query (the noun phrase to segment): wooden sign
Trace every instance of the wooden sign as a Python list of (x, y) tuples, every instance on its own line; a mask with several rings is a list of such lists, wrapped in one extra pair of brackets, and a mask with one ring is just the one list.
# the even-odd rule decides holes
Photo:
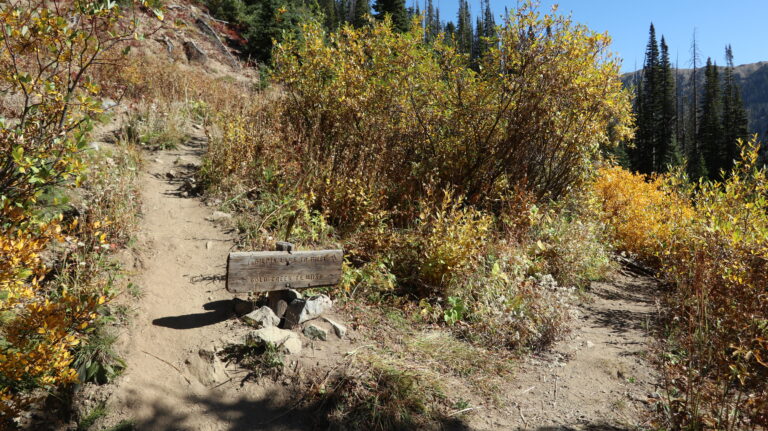
[(295, 289), (334, 285), (339, 282), (342, 274), (343, 250), (319, 250), (317, 251), (292, 251), (233, 252), (229, 254), (227, 268), (227, 290), (234, 293), (249, 292), (265, 292), (288, 289)]

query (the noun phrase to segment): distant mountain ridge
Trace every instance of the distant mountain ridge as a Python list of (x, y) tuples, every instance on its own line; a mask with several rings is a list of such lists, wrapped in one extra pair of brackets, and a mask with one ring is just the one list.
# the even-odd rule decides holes
[[(740, 65), (734, 68), (734, 76), (741, 89), (744, 102), (748, 113), (750, 133), (759, 133), (764, 140), (768, 135), (768, 61), (759, 62)], [(687, 100), (691, 95), (693, 69), (673, 69), (673, 73), (676, 73), (677, 93)], [(620, 77), (626, 87), (633, 87), (642, 74), (642, 69), (637, 71), (624, 74)], [(704, 67), (697, 68), (697, 84), (699, 89), (703, 89), (704, 77)], [(720, 77), (723, 76), (724, 67), (719, 66)]]

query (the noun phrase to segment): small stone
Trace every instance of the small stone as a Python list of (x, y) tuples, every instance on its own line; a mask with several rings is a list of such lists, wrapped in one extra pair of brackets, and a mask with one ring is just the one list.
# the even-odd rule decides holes
[(161, 164), (165, 163), (159, 158), (156, 158), (155, 157), (154, 162)]
[(250, 301), (243, 300), (238, 298), (234, 298), (233, 301), (234, 310), (237, 315), (240, 316), (247, 314), (253, 311), (255, 308), (254, 304)]
[(291, 289), (286, 290), (272, 291), (268, 293), (267, 299), (269, 307), (275, 312), (278, 317), (282, 318), (289, 304), (295, 300), (302, 298), (302, 295), (298, 291)]
[(305, 327), (303, 332), (308, 338), (313, 339), (318, 339), (323, 341), (327, 341), (327, 331), (324, 329), (314, 324), (310, 324)]
[(232, 219), (232, 215), (231, 214), (220, 211), (214, 211), (211, 216), (207, 217), (206, 220), (215, 222)]
[(330, 324), (333, 329), (335, 333), (339, 338), (343, 338), (346, 334), (347, 330), (346, 327), (326, 317), (322, 318)]
[(211, 241), (207, 241), (206, 244), (206, 249), (209, 250), (212, 248), (213, 243)]
[(587, 348), (593, 348), (595, 344), (594, 343), (590, 341), (586, 341), (586, 343), (585, 343)]
[(321, 294), (312, 298), (306, 299), (296, 299), (289, 304), (285, 314), (285, 328), (292, 328), (300, 324), (318, 317), (332, 308), (332, 300), (326, 295)]
[(178, 174), (174, 171), (168, 171), (166, 174), (166, 178), (170, 179), (174, 179), (177, 175)]
[(183, 42), (183, 48), (186, 56), (189, 62), (195, 62), (205, 64), (208, 58), (205, 52), (200, 49), (194, 41), (188, 41)]
[(276, 316), (274, 312), (268, 307), (264, 306), (243, 316), (242, 315), (242, 320), (248, 324), (257, 328), (276, 327), (280, 322), (280, 318)]
[(302, 347), (300, 338), (297, 334), (289, 330), (280, 329), (276, 327), (268, 327), (253, 331), (246, 336), (246, 342), (269, 343), (279, 346), (281, 350), (289, 354), (297, 354), (301, 352)]

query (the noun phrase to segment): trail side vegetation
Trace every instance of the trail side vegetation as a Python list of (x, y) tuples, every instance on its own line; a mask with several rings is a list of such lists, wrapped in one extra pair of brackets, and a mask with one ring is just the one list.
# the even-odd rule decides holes
[[(458, 382), (470, 392), (494, 401), (515, 357), (547, 348), (567, 333), (579, 296), (617, 267), (612, 254), (621, 253), (653, 269), (665, 284), (657, 360), (663, 385), (653, 424), (657, 429), (766, 429), (768, 425), (768, 185), (757, 138), (744, 137), (735, 86), (713, 99), (718, 114), (710, 123), (731, 134), (718, 136), (716, 153), (696, 153), (707, 132), (670, 133), (677, 120), (669, 111), (668, 46), (653, 42), (646, 81), (631, 94), (619, 81), (619, 60), (609, 52), (610, 39), (553, 11), (543, 14), (533, 2), (523, 2), (497, 26), (489, 13), (472, 26), (467, 2), (461, 1), (457, 25), (441, 23), (438, 11), (428, 4), (422, 27), (420, 11), (406, 9), (403, 2), (247, 2), (223, 0), (207, 3), (212, 13), (243, 32), (246, 57), (268, 64), (268, 85), (258, 85), (141, 53), (119, 61), (138, 34), (129, 14), (161, 15), (152, 4), (17, 1), (1, 5), (0, 72), (0, 427), (14, 427), (19, 417), (50, 394), (58, 395), (76, 383), (109, 381), (126, 366), (111, 350), (112, 325), (124, 318), (114, 299), (123, 294), (141, 295), (137, 286), (124, 288), (110, 251), (129, 246), (138, 211), (135, 179), (142, 152), (173, 148), (187, 139), (190, 123), (202, 125), (209, 141), (199, 175), (208, 201), (234, 213), (241, 249), (272, 249), (275, 240), (288, 240), (300, 247), (344, 247), (346, 257), (341, 285), (327, 289), (379, 343), (350, 355), (347, 369), (308, 386), (306, 402), (318, 407), (320, 426), (389, 429), (438, 427), (468, 403), (447, 393), (444, 382)], [(97, 152), (87, 144), (93, 123), (106, 115), (101, 97), (118, 95), (132, 102), (117, 143)], [(259, 375), (272, 375), (283, 361), (269, 346), (245, 346), (227, 351)]]
[[(630, 135), (629, 97), (617, 80), (617, 62), (606, 53), (607, 39), (556, 15), (541, 15), (531, 8), (521, 8), (499, 32), (499, 45), (479, 61), (480, 71), (468, 67), (470, 59), (448, 43), (424, 44), (419, 26), (398, 34), (387, 20), (358, 29), (348, 27), (329, 35), (315, 23), (306, 24), (300, 37), (290, 38), (275, 49), (273, 80), (281, 86), (268, 95), (269, 103), (249, 105), (219, 113), (214, 119), (203, 173), (213, 191), (236, 197), (251, 194), (251, 199), (228, 199), (231, 208), (261, 216), (240, 224), (252, 247), (265, 247), (269, 237), (286, 237), (305, 246), (339, 242), (346, 248), (348, 267), (342, 294), (422, 301), (427, 319), (464, 321), (464, 333), (478, 340), (492, 336), (510, 348), (540, 348), (555, 339), (567, 314), (564, 299), (570, 286), (584, 286), (610, 267), (606, 249), (600, 245), (603, 231), (597, 220), (580, 217), (598, 209), (581, 202), (574, 191), (586, 184), (603, 148), (616, 144), (616, 139)], [(551, 273), (563, 284), (542, 282), (539, 277)], [(546, 203), (561, 197), (557, 205)]]
[(118, 266), (110, 257), (111, 251), (127, 244), (136, 215), (134, 182), (139, 155), (129, 145), (116, 145), (111, 151), (97, 152), (88, 143), (93, 124), (108, 117), (101, 102), (102, 89), (94, 77), (118, 61), (123, 42), (134, 36), (134, 26), (128, 17), (135, 5), (85, 1), (63, 2), (9, 1), (0, 6), (0, 205), (0, 429), (14, 429), (21, 414), (53, 394), (66, 399), (66, 390), (84, 382), (103, 382), (117, 375), (124, 365), (109, 347), (109, 327), (115, 318), (107, 303), (121, 292)]
[[(271, 86), (249, 103), (215, 109), (208, 128), (209, 146), (201, 171), (210, 195), (226, 210), (239, 214), (235, 222), (241, 234), (241, 246), (248, 249), (271, 249), (275, 240), (289, 240), (301, 247), (343, 246), (346, 257), (343, 282), (331, 292), (342, 303), (392, 311), (381, 317), (363, 317), (367, 327), (405, 331), (407, 327), (441, 327), (440, 343), (427, 343), (418, 331), (407, 338), (398, 357), (386, 350), (404, 343), (380, 331), (374, 338), (391, 341), (366, 355), (366, 364), (390, 364), (358, 377), (375, 381), (334, 380), (338, 392), (321, 393), (324, 405), (336, 406), (325, 418), (329, 423), (366, 424), (388, 429), (443, 420), (452, 401), (435, 390), (435, 373), (403, 358), (429, 357), (438, 346), (452, 346), (456, 355), (434, 360), (450, 378), (469, 379), (479, 394), (493, 399), (495, 385), (483, 375), (509, 376), (509, 372), (468, 366), (464, 358), (482, 356), (494, 365), (516, 354), (544, 349), (566, 333), (580, 289), (605, 276), (614, 266), (599, 202), (588, 190), (604, 152), (632, 136), (631, 98), (618, 79), (618, 60), (607, 51), (609, 39), (554, 13), (544, 14), (528, 3), (511, 14), (480, 58), (461, 52), (447, 35), (426, 44), (418, 21), (402, 33), (386, 18), (328, 33), (319, 22), (305, 22), (296, 36), (289, 35), (272, 50)], [(403, 404), (409, 399), (369, 392), (374, 388), (398, 391), (402, 382), (429, 402), (424, 408)], [(387, 403), (364, 411), (365, 403), (351, 402), (358, 397)], [(389, 373), (393, 362), (408, 372)]]
[[(671, 64), (664, 36), (657, 45), (655, 31), (651, 24), (644, 67), (636, 86), (633, 108), (636, 115), (637, 133), (633, 142), (623, 143), (618, 154), (628, 157), (623, 162), (639, 173), (616, 167), (601, 168), (594, 189), (602, 203), (604, 220), (619, 250), (630, 253), (657, 270), (659, 277), (670, 285), (663, 302), (665, 317), (660, 335), (659, 362), (666, 391), (659, 409), (660, 427), (675, 429), (765, 429), (768, 425), (768, 366), (766, 344), (768, 242), (766, 165), (760, 154), (766, 152), (757, 135), (748, 136), (747, 115), (734, 74), (733, 51), (729, 44), (725, 50), (726, 67), (720, 68), (708, 57), (703, 70), (696, 70), (699, 61), (694, 34), (692, 93), (685, 98), (676, 87), (681, 82)], [(703, 73), (702, 85), (697, 87), (697, 73)]]
[(768, 183), (765, 169), (758, 164), (759, 145), (754, 137), (748, 141), (740, 141), (741, 154), (723, 182), (689, 182), (682, 171), (650, 178), (615, 167), (603, 169), (595, 184), (596, 193), (604, 203), (606, 222), (611, 228), (619, 249), (637, 255), (657, 268), (670, 287), (664, 298), (665, 311), (660, 358), (666, 392), (660, 413), (661, 424), (673, 429), (764, 429), (768, 424), (768, 379), (768, 339), (766, 335), (768, 268)]
[[(477, 347), (489, 342), (512, 351), (543, 348), (561, 336), (568, 318), (569, 286), (586, 286), (611, 268), (610, 252), (624, 252), (653, 268), (668, 283), (659, 360), (666, 389), (658, 404), (657, 426), (672, 429), (763, 429), (765, 425), (765, 203), (764, 169), (758, 159), (758, 138), (727, 141), (718, 134), (716, 154), (700, 158), (717, 162), (721, 173), (713, 176), (684, 174), (689, 147), (636, 150), (656, 155), (644, 173), (670, 169), (670, 174), (639, 175), (616, 166), (608, 155), (634, 148), (632, 107), (627, 93), (616, 83), (617, 65), (606, 52), (607, 40), (557, 15), (540, 14), (529, 4), (512, 13), (478, 58), (457, 48), (456, 39), (444, 34), (426, 44), (422, 27), (398, 33), (387, 20), (330, 32), (311, 22), (274, 48), (270, 103), (222, 113), (211, 128), (211, 144), (204, 169), (212, 193), (231, 197), (226, 202), (231, 209), (264, 215), (239, 221), (246, 243), (266, 247), (265, 238), (291, 239), (303, 245), (343, 244), (348, 256), (341, 296), (415, 310), (422, 321), (443, 325), (459, 339)], [(649, 136), (651, 146), (671, 137)], [(654, 121), (675, 122), (653, 113)]]

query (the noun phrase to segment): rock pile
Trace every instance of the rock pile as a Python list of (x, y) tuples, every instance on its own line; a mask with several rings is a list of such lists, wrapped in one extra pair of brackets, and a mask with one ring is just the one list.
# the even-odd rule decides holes
[(289, 354), (297, 354), (301, 352), (302, 345), (299, 333), (293, 330), (298, 329), (308, 338), (312, 340), (327, 341), (330, 335), (334, 335), (339, 338), (343, 338), (347, 331), (343, 325), (322, 315), (331, 310), (333, 304), (330, 298), (323, 294), (305, 298), (297, 290), (289, 289), (269, 293), (267, 305), (256, 307), (252, 302), (235, 299), (234, 304), (235, 311), (242, 321), (255, 328), (246, 337), (246, 342), (258, 342), (271, 343), (280, 347), (283, 352)]

